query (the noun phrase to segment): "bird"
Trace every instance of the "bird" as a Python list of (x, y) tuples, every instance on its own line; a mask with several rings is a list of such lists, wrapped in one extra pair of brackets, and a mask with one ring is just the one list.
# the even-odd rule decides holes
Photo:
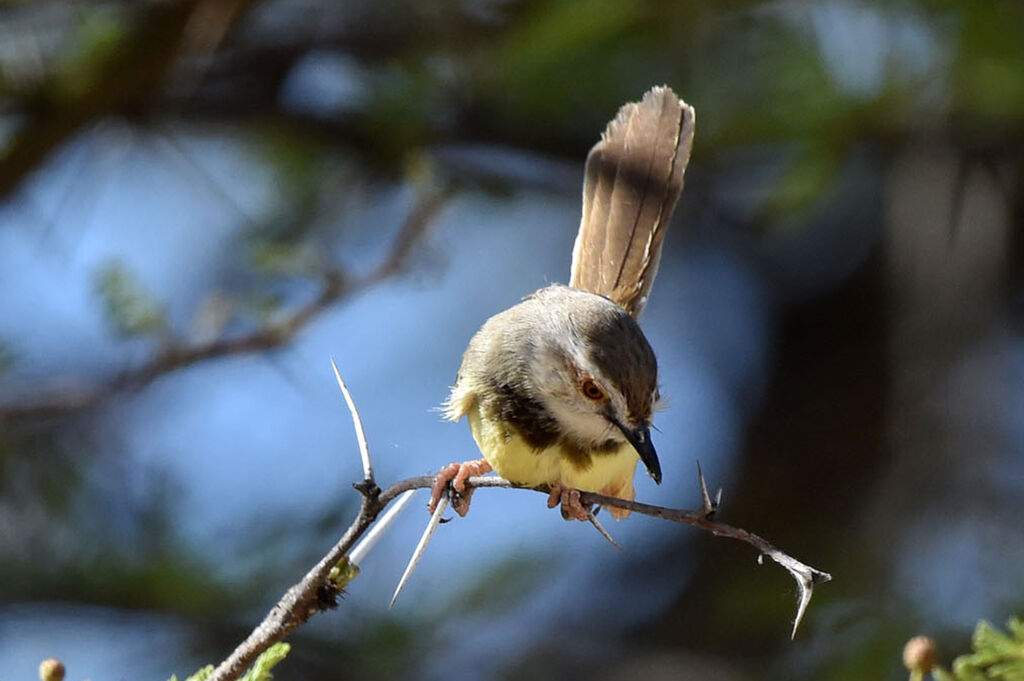
[[(564, 519), (591, 520), (593, 511), (580, 503), (581, 490), (633, 501), (635, 470), (640, 461), (656, 484), (660, 484), (663, 470), (650, 436), (653, 415), (661, 403), (656, 356), (636, 319), (646, 304), (658, 269), (664, 236), (682, 189), (693, 141), (696, 112), (667, 86), (655, 86), (638, 101), (624, 104), (586, 157), (581, 220), (572, 254), (569, 285), (554, 284), (536, 291), (512, 307), (489, 318), (469, 342), (449, 396), (442, 406), (443, 416), (452, 422), (465, 418), (483, 458), (445, 465), (435, 477), (428, 509), (433, 512), (446, 488), (450, 490), (452, 506), (461, 517), (468, 513), (472, 491), (467, 478), (493, 471), (516, 485), (549, 488), (548, 508), (559, 506)], [(607, 507), (616, 520), (628, 516), (629, 510)]]

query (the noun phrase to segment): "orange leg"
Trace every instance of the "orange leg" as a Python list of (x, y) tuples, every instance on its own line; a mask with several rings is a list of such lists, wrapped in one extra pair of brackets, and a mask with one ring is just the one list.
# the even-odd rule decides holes
[(552, 486), (547, 503), (548, 508), (553, 508), (561, 503), (561, 515), (566, 520), (574, 519), (584, 521), (589, 520), (589, 512), (580, 502), (580, 490), (565, 487), (560, 483), (555, 482)]
[[(635, 491), (632, 483), (632, 479), (627, 479), (623, 483), (610, 485), (601, 490), (601, 494), (631, 501), (635, 498)], [(622, 520), (629, 516), (632, 511), (612, 506), (604, 506), (616, 521)]]
[(471, 477), (485, 474), (493, 471), (491, 466), (484, 458), (460, 463), (456, 462), (442, 468), (436, 476), (431, 489), (431, 496), (428, 506), (428, 510), (433, 513), (446, 486), (450, 483), (455, 493), (451, 501), (452, 507), (459, 515), (464, 517), (468, 513), (473, 489), (466, 487), (466, 481)]

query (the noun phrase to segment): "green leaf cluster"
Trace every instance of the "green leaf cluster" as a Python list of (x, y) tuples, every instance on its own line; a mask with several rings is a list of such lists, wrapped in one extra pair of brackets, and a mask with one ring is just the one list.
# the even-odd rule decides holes
[(115, 12), (97, 11), (87, 13), (83, 21), (69, 38), (57, 60), (54, 77), (55, 91), (57, 95), (71, 101), (87, 96), (91, 91), (99, 86), (105, 68), (123, 46), (127, 33), (126, 18)]
[(961, 656), (954, 660), (951, 672), (940, 668), (935, 670), (934, 675), (938, 681), (1024, 681), (1024, 621), (1015, 617), (1009, 620), (1007, 625), (1008, 633), (1004, 633), (984, 621), (978, 624), (972, 637), (973, 653)]
[(106, 315), (121, 335), (126, 337), (157, 336), (167, 331), (167, 323), (164, 310), (135, 274), (119, 261), (110, 261), (97, 272), (95, 287), (104, 304)]

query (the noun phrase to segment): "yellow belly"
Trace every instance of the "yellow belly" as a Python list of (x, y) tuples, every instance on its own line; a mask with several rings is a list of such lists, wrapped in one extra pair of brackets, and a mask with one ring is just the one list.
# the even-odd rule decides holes
[[(529, 446), (514, 430), (496, 419), (483, 419), (478, 408), (474, 407), (467, 414), (471, 432), (483, 456), (499, 475), (514, 483), (530, 486), (547, 485), (558, 483), (571, 488), (632, 500), (634, 496), (633, 478), (639, 458), (636, 452), (627, 442), (616, 451), (597, 454), (591, 458), (591, 465), (585, 468), (578, 467), (562, 454), (558, 445), (538, 451)], [(609, 511), (618, 519), (626, 517), (630, 512), (609, 507)]]

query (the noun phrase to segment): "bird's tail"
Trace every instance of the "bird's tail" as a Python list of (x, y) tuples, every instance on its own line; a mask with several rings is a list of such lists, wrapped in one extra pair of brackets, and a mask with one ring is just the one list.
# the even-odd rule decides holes
[(640, 101), (624, 105), (588, 155), (585, 171), (582, 219), (573, 252), (570, 286), (607, 296), (636, 317), (645, 305), (658, 268), (664, 234), (683, 186), (683, 177), (691, 152), (695, 119), (694, 110), (667, 87), (653, 87)]

